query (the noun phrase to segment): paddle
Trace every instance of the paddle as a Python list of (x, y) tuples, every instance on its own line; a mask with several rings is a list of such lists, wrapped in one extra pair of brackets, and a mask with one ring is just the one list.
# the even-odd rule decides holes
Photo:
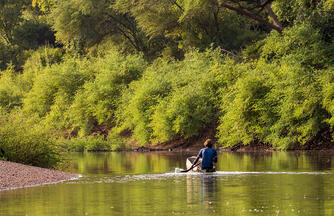
[(191, 170), (195, 167), (199, 165), (201, 162), (197, 162), (199, 163), (192, 165), (189, 169), (185, 170), (180, 171), (182, 172), (187, 172)]

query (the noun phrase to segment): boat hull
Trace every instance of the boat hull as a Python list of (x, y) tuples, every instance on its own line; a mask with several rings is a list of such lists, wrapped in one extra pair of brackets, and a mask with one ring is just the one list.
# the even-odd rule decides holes
[[(198, 157), (194, 156), (190, 156), (192, 157), (188, 157), (186, 161), (186, 164), (187, 170), (190, 169), (193, 164), (193, 163), (196, 159)], [(194, 171), (195, 172), (200, 170), (200, 165), (199, 165), (195, 167), (190, 171)]]
[[(200, 172), (204, 173), (211, 172), (215, 172), (216, 170), (214, 165), (213, 169), (209, 170), (201, 170), (200, 165), (198, 165), (191, 170), (191, 171), (196, 172)], [(195, 156), (190, 156), (192, 157), (188, 157), (186, 161), (186, 164), (187, 170), (190, 169), (197, 157)], [(199, 162), (201, 162), (201, 159), (199, 159)]]

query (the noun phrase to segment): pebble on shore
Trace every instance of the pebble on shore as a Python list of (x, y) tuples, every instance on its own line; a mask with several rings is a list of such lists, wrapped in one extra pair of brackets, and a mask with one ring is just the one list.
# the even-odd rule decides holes
[(16, 188), (25, 187), (44, 184), (52, 183), (78, 178), (80, 177), (80, 175), (54, 170), (25, 165), (11, 162), (4, 161), (0, 160), (0, 190), (12, 189)]

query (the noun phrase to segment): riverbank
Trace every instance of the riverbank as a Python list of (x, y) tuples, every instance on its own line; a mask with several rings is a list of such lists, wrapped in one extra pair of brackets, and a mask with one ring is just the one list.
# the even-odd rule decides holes
[(25, 187), (38, 185), (45, 184), (55, 183), (68, 180), (75, 179), (80, 177), (80, 175), (71, 173), (48, 169), (30, 166), (11, 162), (4, 161), (0, 160), (0, 191), (5, 190)]
[[(175, 151), (179, 152), (182, 151), (195, 152), (200, 150), (203, 146), (204, 141), (200, 140), (202, 141), (197, 141), (192, 144), (188, 142), (181, 142), (165, 143), (154, 146), (145, 146), (132, 148), (130, 151), (141, 152), (165, 151)], [(252, 143), (248, 145), (236, 145), (232, 147), (215, 147), (217, 150), (227, 152), (270, 152), (281, 151), (276, 149), (272, 146), (261, 143)], [(318, 145), (314, 144), (296, 145), (292, 147), (285, 150), (286, 151), (327, 151), (334, 152), (334, 144), (330, 142), (331, 143), (319, 144)], [(128, 151), (130, 150), (125, 150)]]
[[(203, 148), (203, 144), (206, 139), (211, 139), (215, 142), (218, 142), (215, 138), (216, 131), (212, 129), (211, 130), (207, 130), (201, 133), (203, 135), (196, 136), (186, 139), (182, 138), (174, 140), (169, 141), (155, 145), (150, 145), (139, 147), (135, 145), (132, 145), (132, 151), (144, 152), (153, 151), (198, 151)], [(314, 138), (303, 145), (299, 144), (290, 147), (285, 151), (334, 151), (334, 143), (332, 137), (332, 133), (329, 131), (324, 131), (315, 136)], [(253, 142), (247, 145), (241, 145), (241, 144), (230, 147), (222, 147), (214, 146), (221, 151), (242, 152), (273, 152), (278, 150), (271, 145), (266, 144), (261, 142)]]

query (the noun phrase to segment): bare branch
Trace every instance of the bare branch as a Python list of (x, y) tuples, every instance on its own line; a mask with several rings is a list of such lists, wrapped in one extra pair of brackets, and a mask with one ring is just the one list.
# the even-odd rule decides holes
[(237, 55), (232, 52), (227, 50), (220, 47), (217, 48), (222, 52), (224, 52), (228, 54), (233, 56), (234, 57), (239, 58), (237, 59), (242, 59), (242, 57)]
[(177, 0), (172, 0), (170, 1), (174, 4), (183, 12), (185, 10), (175, 1)]
[(271, 8), (269, 3), (270, 3), (274, 0), (261, 0), (264, 2), (264, 6), (268, 14), (272, 20), (275, 24), (277, 26), (281, 29), (281, 31), (283, 30), (282, 26), (278, 19), (276, 15), (273, 11), (272, 8)]
[(273, 24), (264, 19), (260, 16), (256, 14), (253, 14), (242, 8), (232, 6), (223, 2), (217, 7), (223, 7), (234, 11), (241, 15), (242, 15), (246, 16), (263, 24), (267, 26), (272, 29), (276, 30), (277, 32), (281, 33), (283, 29), (274, 13), (273, 12), (270, 7), (270, 5), (266, 4), (266, 9), (269, 15), (273, 20), (275, 24)]

